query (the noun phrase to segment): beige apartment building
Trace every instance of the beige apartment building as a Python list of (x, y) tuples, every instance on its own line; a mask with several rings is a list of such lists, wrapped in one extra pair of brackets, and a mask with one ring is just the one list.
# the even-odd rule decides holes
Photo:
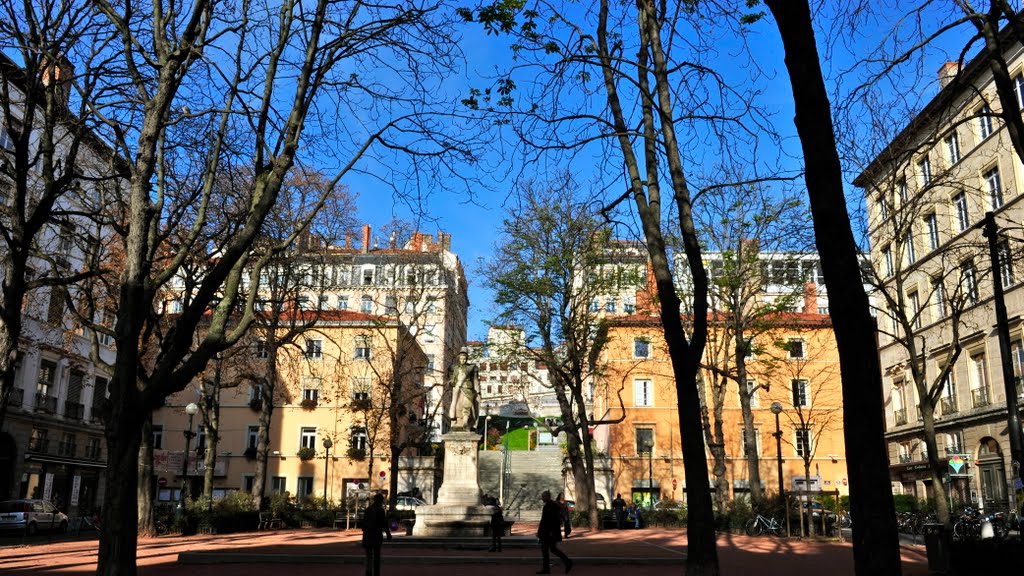
[[(295, 498), (326, 497), (335, 502), (356, 492), (389, 488), (391, 469), (391, 417), (394, 413), (398, 437), (421, 434), (427, 392), (423, 381), (426, 357), (408, 328), (393, 318), (351, 311), (317, 312), (316, 326), (302, 334), (298, 345), (282, 348), (278, 357), (279, 390), (275, 393), (265, 485), (266, 494), (287, 493)], [(257, 372), (267, 361), (257, 342), (250, 353), (212, 365), (202, 379), (209, 383), (218, 369), (221, 383), (218, 402), (216, 459), (214, 466), (214, 498), (235, 490), (251, 491), (253, 487), (259, 418), (263, 397), (247, 375)], [(202, 456), (212, 447), (211, 402), (203, 399), (211, 393), (198, 382), (168, 399), (167, 406), (154, 413), (154, 473), (157, 478), (158, 502), (177, 502), (183, 482), (185, 432), (194, 433), (195, 439), (190, 443), (185, 477), (190, 495), (201, 494), (206, 467)], [(431, 457), (418, 458), (412, 449), (404, 451), (401, 461), (400, 490), (420, 489), (426, 496), (433, 493), (434, 470)], [(202, 406), (195, 418), (187, 417), (184, 407), (193, 402)]]
[[(930, 386), (941, 381), (936, 378), (959, 344), (962, 349), (942, 387), (935, 412), (936, 442), (942, 461), (948, 464), (945, 480), (952, 503), (1006, 509), (1016, 475), (1011, 468), (1009, 430), (993, 296), (993, 276), (985, 237), (980, 226), (987, 212), (992, 212), (998, 229), (999, 275), (1005, 290), (1017, 397), (1022, 395), (1020, 379), (1024, 371), (1024, 285), (1024, 272), (1019, 265), (1024, 242), (1019, 232), (1024, 213), (1024, 170), (997, 115), (1001, 110), (987, 62), (975, 58), (960, 71), (955, 63), (945, 64), (939, 72), (941, 89), (855, 180), (867, 200), (883, 382), (893, 492), (928, 497), (933, 492), (917, 390), (908, 359), (916, 356)], [(1017, 92), (1017, 106), (1024, 106), (1024, 59), (1021, 47), (1016, 44), (1005, 54)]]

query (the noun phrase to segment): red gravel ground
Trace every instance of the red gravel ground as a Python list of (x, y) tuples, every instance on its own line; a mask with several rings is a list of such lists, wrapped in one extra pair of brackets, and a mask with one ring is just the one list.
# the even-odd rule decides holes
[[(140, 576), (280, 576), (298, 574), (302, 576), (361, 576), (364, 571), (358, 531), (314, 530), (286, 530), (216, 536), (164, 537), (140, 540), (138, 558)], [(652, 528), (637, 530), (590, 532), (579, 530), (561, 546), (575, 562), (573, 576), (622, 576), (627, 565), (629, 576), (657, 576), (683, 573), (686, 536), (682, 530)], [(717, 541), (723, 575), (789, 576), (811, 574), (830, 576), (853, 576), (851, 544), (722, 534)], [(395, 536), (394, 545), (385, 545), (383, 575), (424, 576), (516, 576), (532, 574), (540, 567), (540, 549), (507, 547), (504, 553), (415, 546), (401, 536)], [(43, 575), (48, 576), (91, 574), (95, 569), (97, 541), (74, 541), (28, 546), (5, 546), (8, 542), (0, 540), (0, 572), (7, 576)], [(923, 576), (929, 574), (923, 547), (903, 547), (904, 576)], [(243, 563), (180, 564), (177, 559), (180, 553), (247, 555)], [(516, 526), (515, 535), (528, 536), (530, 526)], [(562, 568), (556, 564), (552, 568), (553, 574), (562, 574)]]

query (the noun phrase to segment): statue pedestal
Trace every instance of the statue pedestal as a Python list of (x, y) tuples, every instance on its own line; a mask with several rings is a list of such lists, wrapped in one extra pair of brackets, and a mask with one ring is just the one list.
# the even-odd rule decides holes
[(482, 435), (466, 431), (455, 431), (442, 436), (445, 448), (444, 473), (436, 504), (417, 507), (413, 536), (484, 536), (488, 534), (492, 507), (481, 505), (482, 495), (479, 485), (478, 444)]

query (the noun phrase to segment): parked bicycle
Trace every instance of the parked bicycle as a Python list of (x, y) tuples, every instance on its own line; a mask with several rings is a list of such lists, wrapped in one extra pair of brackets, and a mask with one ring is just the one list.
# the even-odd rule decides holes
[(1008, 536), (1013, 519), (1003, 512), (996, 512), (985, 514), (971, 507), (967, 507), (953, 524), (953, 538), (957, 540), (966, 541), (981, 539), (985, 522), (991, 525), (994, 538), (1001, 539)]
[(746, 523), (746, 533), (751, 536), (759, 536), (766, 533), (775, 536), (781, 536), (782, 524), (773, 517), (766, 517), (758, 513), (756, 517)]

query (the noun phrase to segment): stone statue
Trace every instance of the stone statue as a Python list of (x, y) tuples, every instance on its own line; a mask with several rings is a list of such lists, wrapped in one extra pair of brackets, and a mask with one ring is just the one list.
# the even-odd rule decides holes
[(463, 349), (459, 354), (457, 363), (453, 370), (450, 381), (451, 385), (451, 399), (447, 413), (450, 423), (450, 431), (471, 431), (475, 429), (478, 413), (479, 379), (476, 365), (468, 363), (468, 351)]

